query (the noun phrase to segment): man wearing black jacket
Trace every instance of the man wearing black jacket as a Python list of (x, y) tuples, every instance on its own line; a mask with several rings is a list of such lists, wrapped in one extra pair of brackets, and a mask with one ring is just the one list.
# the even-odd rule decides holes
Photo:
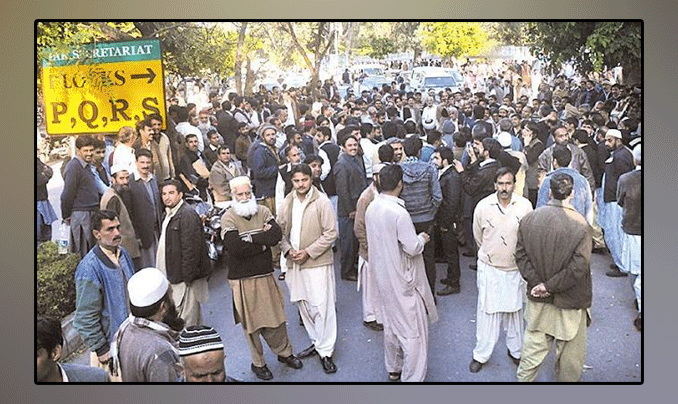
[(455, 228), (461, 212), (461, 178), (458, 172), (453, 168), (454, 156), (451, 149), (447, 147), (439, 147), (432, 156), (432, 160), (439, 170), (439, 181), (443, 197), (440, 207), (437, 211), (435, 220), (440, 233), (441, 242), (447, 264), (447, 276), (440, 281), (445, 287), (437, 291), (437, 294), (443, 296), (460, 292), (460, 269), (458, 247), (458, 241), (456, 237)]
[(166, 273), (167, 278), (172, 286), (172, 298), (177, 306), (177, 310), (187, 326), (202, 324), (202, 318), (200, 304), (207, 301), (208, 293), (207, 276), (211, 274), (212, 268), (204, 238), (202, 221), (197, 213), (183, 201), (180, 182), (174, 180), (167, 180), (160, 185), (162, 201), (165, 207), (165, 216), (163, 221), (156, 259), (156, 267)]

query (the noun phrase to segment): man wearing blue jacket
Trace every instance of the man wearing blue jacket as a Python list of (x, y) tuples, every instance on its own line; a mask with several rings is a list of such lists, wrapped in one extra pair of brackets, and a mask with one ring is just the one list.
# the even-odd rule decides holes
[(116, 376), (117, 370), (113, 369), (110, 348), (115, 332), (129, 314), (126, 288), (128, 280), (134, 273), (132, 258), (120, 245), (122, 239), (120, 233), (120, 224), (115, 212), (106, 210), (96, 211), (92, 218), (92, 231), (97, 243), (80, 262), (76, 269), (75, 277), (76, 295), (76, 308), (74, 320), (74, 326), (91, 352), (91, 365), (105, 368), (112, 375)]

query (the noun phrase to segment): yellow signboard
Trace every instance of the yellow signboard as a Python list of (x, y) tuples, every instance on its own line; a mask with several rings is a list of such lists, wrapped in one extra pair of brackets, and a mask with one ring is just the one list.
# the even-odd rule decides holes
[(166, 121), (165, 111), (164, 80), (159, 40), (142, 40), (138, 41), (111, 43), (101, 43), (71, 50), (65, 53), (51, 55), (49, 60), (43, 60), (42, 75), (42, 86), (45, 105), (46, 128), (49, 135), (108, 133), (116, 133), (122, 126), (133, 126), (140, 120), (151, 114), (159, 114)]

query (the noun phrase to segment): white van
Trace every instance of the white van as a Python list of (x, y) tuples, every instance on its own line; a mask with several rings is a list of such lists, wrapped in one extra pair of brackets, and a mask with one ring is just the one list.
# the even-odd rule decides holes
[(460, 75), (455, 75), (447, 69), (436, 67), (417, 67), (412, 70), (412, 73), (410, 83), (410, 88), (414, 91), (426, 92), (432, 89), (437, 92), (449, 87), (453, 92), (460, 91), (463, 83), (460, 79)]

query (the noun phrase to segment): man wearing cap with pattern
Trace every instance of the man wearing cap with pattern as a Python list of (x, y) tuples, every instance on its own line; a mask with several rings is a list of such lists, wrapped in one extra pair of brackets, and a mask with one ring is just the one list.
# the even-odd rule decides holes
[(188, 327), (181, 331), (179, 338), (179, 343), (178, 347), (182, 365), (181, 376), (178, 382), (241, 382), (226, 375), (224, 360), (225, 359), (223, 342), (219, 334), (214, 328), (208, 326), (199, 325)]
[(113, 348), (113, 356), (119, 363), (123, 382), (176, 382), (179, 377), (179, 357), (176, 345), (179, 331), (183, 328), (184, 322), (179, 316), (171, 296), (171, 291), (169, 282), (162, 272), (155, 268), (149, 267), (141, 270), (131, 277), (127, 286), (131, 314), (121, 325), (116, 333)]

